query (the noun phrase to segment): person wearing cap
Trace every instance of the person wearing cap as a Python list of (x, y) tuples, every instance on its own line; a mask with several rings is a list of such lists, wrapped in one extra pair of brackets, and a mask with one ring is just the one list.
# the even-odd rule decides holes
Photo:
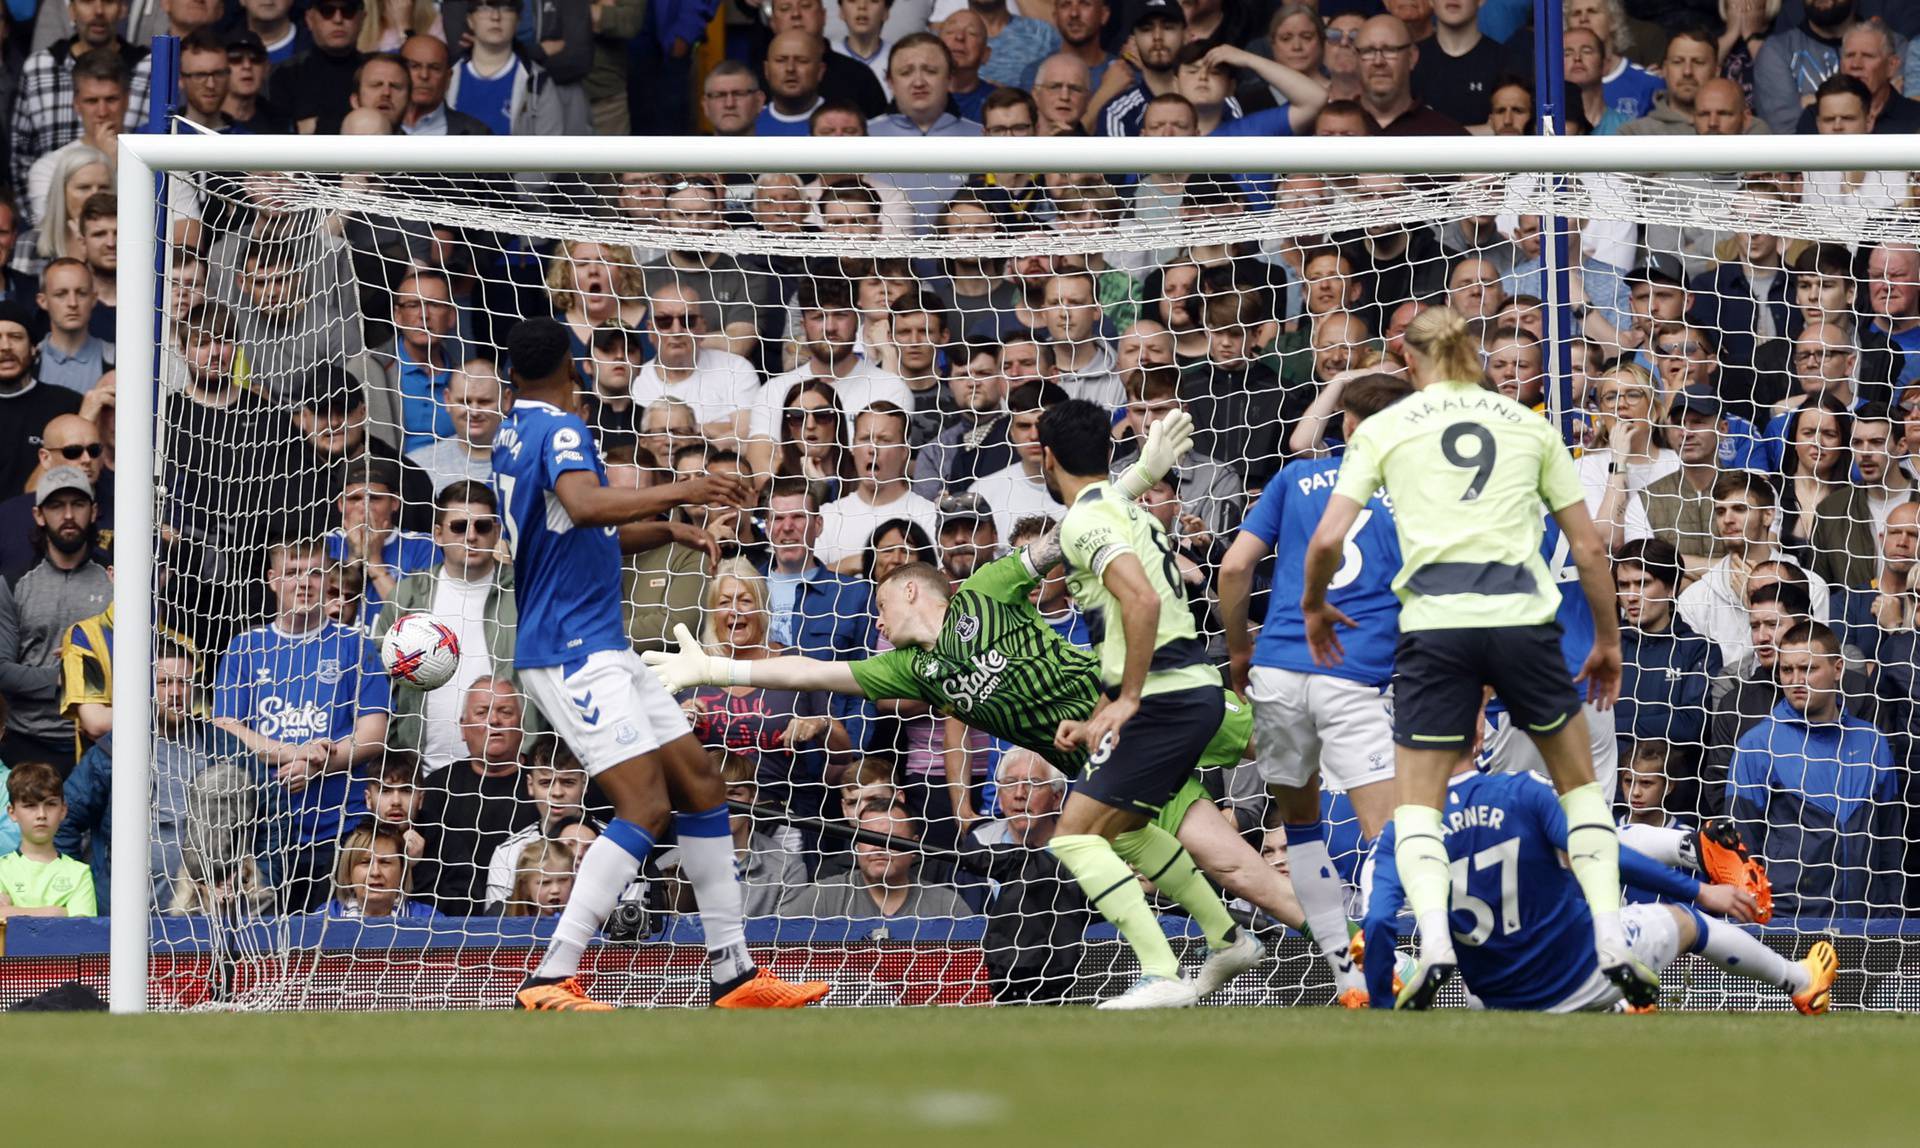
[(344, 486), (346, 472), (362, 459), (380, 459), (400, 467), (401, 527), (412, 532), (430, 530), (434, 483), (420, 466), (401, 455), (388, 437), (398, 418), (386, 396), (373, 405), (360, 379), (336, 363), (315, 365), (305, 379), (303, 399), (293, 408), (293, 423), (300, 437), (286, 452), (273, 480), (277, 485), (268, 501), (280, 511), (281, 532), (290, 537), (317, 537), (336, 525), (334, 497)]
[(1724, 428), (1722, 403), (1717, 395), (1702, 387), (1676, 392), (1669, 401), (1667, 419), (1679, 431), (1673, 440), (1679, 468), (1648, 483), (1641, 495), (1652, 536), (1674, 547), (1687, 573), (1696, 575), (1725, 551), (1713, 523), (1714, 508), (1713, 487), (1722, 469), (1720, 454)]
[(78, 413), (83, 396), (66, 388), (43, 384), (38, 377), (38, 358), (32, 335), (36, 319), (34, 311), (24, 303), (0, 299), (0, 498), (24, 490), (36, 466), (36, 451), (43, 443), (43, 431), (56, 416)]
[[(95, 530), (103, 551), (110, 544), (113, 497), (113, 478), (99, 426), (81, 415), (67, 414), (55, 417), (47, 425), (37, 457), (39, 465), (36, 476), (59, 466), (79, 467), (96, 491)], [(0, 576), (18, 575), (40, 560), (39, 529), (34, 516), (36, 493), (31, 489), (0, 501)]]
[(269, 80), (269, 98), (293, 118), (300, 133), (313, 134), (323, 116), (344, 117), (350, 110), (356, 72), (363, 58), (356, 46), (365, 17), (363, 0), (322, 0), (306, 10), (304, 21), (312, 45), (293, 59), (275, 66)]
[(955, 590), (980, 567), (997, 558), (1001, 548), (1001, 539), (991, 505), (977, 492), (961, 492), (943, 495), (936, 505), (938, 531), (936, 537), (941, 571), (949, 578)]
[(243, 31), (235, 34), (235, 43), (240, 35), (250, 35), (260, 43), (268, 64), (276, 67), (286, 63), (311, 48), (313, 41), (308, 28), (291, 20), (293, 0), (238, 0), (245, 15)]
[(222, 110), (233, 123), (249, 134), (286, 134), (294, 131), (294, 125), (285, 112), (265, 98), (264, 92), (270, 65), (270, 52), (259, 35), (248, 29), (242, 28), (227, 35), (226, 50), (230, 74), (228, 90)]
[[(1096, 119), (1097, 131), (1107, 136), (1136, 136), (1140, 134), (1146, 105), (1155, 97), (1177, 92), (1177, 61), (1185, 41), (1187, 20), (1183, 6), (1176, 0), (1144, 0), (1138, 6), (1132, 22), (1129, 38), (1140, 73), (1132, 87), (1112, 97), (1098, 113)], [(1226, 105), (1232, 117), (1241, 115), (1239, 101), (1229, 95)]]
[(544, 68), (522, 52), (515, 35), (522, 16), (519, 0), (478, 0), (469, 7), (468, 26), (473, 43), (454, 64), (446, 101), (448, 105), (480, 120), (496, 135), (560, 135), (565, 131), (564, 110), (557, 88)]
[(6, 595), (0, 599), (0, 688), (11, 703), (0, 745), (0, 758), (11, 762), (45, 761), (55, 765), (65, 777), (77, 761), (72, 722), (61, 714), (59, 702), (60, 652), (69, 627), (104, 610), (111, 599), (111, 579), (105, 566), (94, 560), (95, 511), (92, 482), (79, 466), (57, 465), (43, 472), (34, 486), (34, 520), (44, 543), (44, 556), (28, 570), (5, 577)]

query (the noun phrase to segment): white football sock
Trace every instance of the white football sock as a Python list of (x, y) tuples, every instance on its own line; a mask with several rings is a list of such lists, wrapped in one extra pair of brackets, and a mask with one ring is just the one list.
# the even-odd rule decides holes
[(588, 847), (575, 876), (573, 889), (555, 930), (548, 950), (535, 974), (540, 977), (567, 977), (577, 973), (582, 952), (604, 924), (620, 896), (634, 878), (653, 843), (651, 836), (629, 822), (617, 821)]

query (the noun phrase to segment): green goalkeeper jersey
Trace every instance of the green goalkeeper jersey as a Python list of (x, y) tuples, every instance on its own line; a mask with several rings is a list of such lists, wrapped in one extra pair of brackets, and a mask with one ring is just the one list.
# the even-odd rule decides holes
[[(1098, 659), (1062, 639), (1033, 605), (1028, 595), (1039, 580), (1028, 568), (1023, 553), (1016, 552), (988, 564), (966, 580), (950, 600), (941, 630), (931, 648), (901, 648), (848, 665), (863, 694), (872, 699), (910, 698), (923, 701), (973, 727), (1038, 753), (1070, 777), (1078, 774), (1088, 757), (1084, 749), (1060, 750), (1052, 742), (1060, 722), (1090, 718), (1099, 697)], [(1252, 730), (1250, 709), (1229, 694), (1228, 713), (1200, 765), (1233, 765), (1242, 758)]]

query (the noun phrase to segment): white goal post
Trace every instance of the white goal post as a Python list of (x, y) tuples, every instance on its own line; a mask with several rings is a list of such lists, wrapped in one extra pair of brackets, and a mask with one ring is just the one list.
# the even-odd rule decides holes
[[(1538, 138), (1524, 137), (1317, 139), (882, 139), (546, 138), (126, 135), (119, 142), (119, 282), (115, 497), (115, 608), (113, 710), (113, 858), (109, 988), (113, 1012), (146, 1012), (154, 912), (148, 871), (150, 770), (154, 719), (151, 674), (133, 669), (153, 665), (159, 375), (156, 333), (166, 298), (155, 264), (165, 247), (155, 225), (164, 217), (147, 191), (175, 173), (642, 172), (786, 173), (819, 172), (968, 174), (985, 171), (1459, 175), (1539, 174), (1545, 202), (1552, 204), (1558, 177), (1586, 173), (1669, 173), (1790, 171), (1920, 171), (1920, 136)], [(1836, 239), (1843, 235), (1915, 239), (1916, 212), (1906, 207), (1892, 223), (1865, 210), (1852, 217), (1832, 211), (1780, 212), (1777, 231), (1807, 239)], [(913, 247), (909, 241), (876, 241), (876, 249)]]

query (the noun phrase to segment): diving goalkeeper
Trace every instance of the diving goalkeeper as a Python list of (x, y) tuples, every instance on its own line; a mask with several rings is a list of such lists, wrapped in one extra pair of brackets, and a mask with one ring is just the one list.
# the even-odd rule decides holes
[[(678, 653), (648, 652), (641, 655), (673, 693), (698, 685), (750, 685), (767, 688), (832, 691), (874, 699), (914, 699), (927, 702), (974, 728), (1038, 753), (1070, 777), (1080, 774), (1088, 758), (1085, 748), (1060, 749), (1054, 737), (1062, 720), (1085, 721), (1094, 711), (1100, 691), (1097, 657), (1062, 640), (1033, 605), (1028, 593), (1061, 558), (1057, 536), (1051, 534), (980, 569), (950, 595), (947, 577), (925, 563), (905, 566), (883, 581), (875, 594), (879, 628), (896, 649), (859, 661), (833, 661), (796, 655), (740, 662), (706, 654), (685, 627), (677, 628)], [(1178, 838), (1198, 866), (1228, 889), (1292, 928), (1304, 931), (1305, 917), (1289, 883), (1228, 826), (1198, 781), (1188, 781), (1154, 822)], [(1115, 489), (1132, 499), (1149, 489), (1187, 448), (1193, 422), (1182, 412), (1156, 422), (1136, 464), (1115, 483)], [(1251, 709), (1230, 694), (1224, 717), (1199, 766), (1236, 766), (1246, 754), (1251, 735)], [(1204, 966), (1194, 988), (1204, 997), (1253, 964), (1215, 960)]]

